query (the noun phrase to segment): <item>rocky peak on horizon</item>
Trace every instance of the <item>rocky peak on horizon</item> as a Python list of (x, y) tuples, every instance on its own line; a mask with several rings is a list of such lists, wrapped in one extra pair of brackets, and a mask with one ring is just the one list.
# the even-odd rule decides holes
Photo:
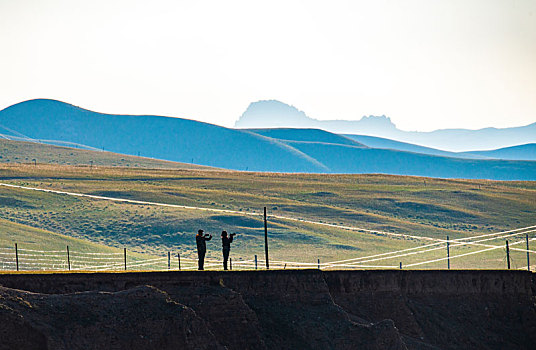
[(295, 107), (276, 100), (261, 100), (259, 101), (250, 103), (250, 104), (246, 110), (235, 123), (235, 127), (242, 128), (265, 127), (264, 125), (279, 126), (283, 127), (289, 125), (295, 126), (294, 124), (298, 123), (301, 128), (312, 120), (304, 112), (299, 110)]
[(396, 129), (390, 118), (384, 115), (378, 116), (368, 115), (370, 116), (364, 116), (359, 120), (318, 120), (310, 117), (304, 112), (291, 105), (282, 102), (277, 100), (262, 100), (250, 103), (246, 110), (235, 123), (235, 128), (275, 128), (279, 127), (302, 128), (326, 128), (326, 126), (336, 124), (353, 124), (361, 126), (366, 129)]

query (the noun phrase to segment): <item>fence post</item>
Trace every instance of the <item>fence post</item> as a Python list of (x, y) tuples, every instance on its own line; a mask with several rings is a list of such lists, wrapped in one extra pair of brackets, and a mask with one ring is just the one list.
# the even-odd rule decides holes
[(69, 247), (67, 244), (67, 256), (68, 268), (69, 272), (71, 270), (70, 263), (70, 254)]
[(127, 255), (126, 248), (124, 248), (124, 269), (126, 272), (127, 268)]
[(399, 269), (402, 270), (402, 262), (400, 262), (399, 265)]
[(320, 259), (318, 259), (318, 268), (320, 271)]
[(171, 261), (170, 253), (168, 250), (168, 271), (170, 269)]
[(526, 251), (527, 259), (527, 268), (529, 272), (531, 271), (530, 266), (530, 262), (529, 245), (529, 241), (528, 234), (526, 234), (526, 247), (527, 253)]
[(266, 265), (266, 269), (269, 269), (269, 265), (268, 246), (267, 225), (267, 209), (268, 208), (264, 207), (264, 222), (265, 240), (265, 251)]
[(179, 270), (181, 270), (181, 264), (180, 253), (177, 253), (178, 257)]
[(508, 240), (506, 240), (506, 247), (507, 263), (507, 267), (509, 271), (511, 267), (510, 264), (510, 254)]
[(447, 236), (447, 258), (448, 266), (448, 270), (450, 270), (450, 247), (449, 236)]
[(16, 270), (19, 271), (19, 264), (18, 251), (18, 247), (17, 243), (15, 243), (15, 247), (16, 259)]
[(232, 258), (229, 258), (230, 267), (229, 265), (231, 271), (232, 269)]
[(257, 270), (257, 255), (255, 255), (255, 270)]

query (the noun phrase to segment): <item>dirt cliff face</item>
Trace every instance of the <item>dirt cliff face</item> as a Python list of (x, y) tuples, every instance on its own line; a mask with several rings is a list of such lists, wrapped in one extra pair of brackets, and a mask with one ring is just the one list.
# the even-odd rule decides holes
[(535, 279), (529, 272), (491, 271), (414, 271), (401, 273), (397, 271), (364, 271), (359, 274), (348, 272), (328, 272), (324, 274), (334, 301), (351, 314), (373, 321), (389, 318), (393, 320), (409, 348), (426, 344), (445, 349), (536, 349), (536, 311), (533, 284)]
[(180, 347), (186, 349), (223, 349), (209, 330), (204, 320), (196, 315), (193, 310), (170, 299), (167, 294), (153, 287), (143, 286), (115, 293), (103, 292), (88, 292), (73, 294), (50, 295), (30, 293), (12, 289), (0, 288), (0, 349), (76, 349), (167, 349)]
[(0, 345), (0, 349), (97, 349), (101, 348), (162, 349), (190, 348), (269, 349), (533, 349), (536, 342), (536, 311), (534, 293), (535, 280), (529, 272), (491, 271), (342, 271), (324, 272), (310, 270), (305, 271), (190, 272), (138, 273), (112, 274), (0, 275)]

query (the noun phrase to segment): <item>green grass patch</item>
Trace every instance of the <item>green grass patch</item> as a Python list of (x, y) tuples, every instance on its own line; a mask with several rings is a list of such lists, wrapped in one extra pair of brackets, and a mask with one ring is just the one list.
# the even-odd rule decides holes
[[(162, 257), (171, 251), (175, 262), (177, 252), (185, 258), (196, 259), (194, 236), (199, 227), (215, 235), (209, 245), (207, 259), (221, 259), (221, 244), (218, 234), (223, 230), (239, 233), (232, 247), (231, 256), (244, 259), (262, 258), (264, 254), (264, 231), (262, 217), (242, 214), (247, 212), (261, 214), (264, 206), (268, 207), (271, 259), (284, 261), (321, 262), (361, 257), (420, 246), (428, 241), (359, 232), (271, 217), (275, 215), (388, 232), (445, 239), (447, 235), (454, 239), (534, 225), (536, 187), (534, 182), (509, 182), (478, 180), (453, 180), (381, 175), (333, 175), (256, 173), (229, 171), (189, 169), (158, 169), (123, 167), (90, 167), (47, 165), (6, 165), (0, 166), (0, 182), (26, 186), (161, 203), (232, 210), (238, 213), (224, 213), (115, 202), (10, 188), (0, 186), (0, 216), (6, 221), (56, 233), (116, 249), (126, 247), (134, 253)], [(501, 267), (498, 251), (462, 258), (457, 267)], [(445, 252), (434, 252), (427, 255), (403, 257), (404, 265), (420, 261), (421, 257), (443, 256)], [(400, 261), (393, 259), (387, 265), (398, 265)], [(429, 267), (444, 267), (444, 262)], [(17, 231), (13, 228), (12, 235), (17, 236)]]

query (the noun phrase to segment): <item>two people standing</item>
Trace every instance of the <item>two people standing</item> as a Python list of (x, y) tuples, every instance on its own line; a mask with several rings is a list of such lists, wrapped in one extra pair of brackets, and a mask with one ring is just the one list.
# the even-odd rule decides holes
[[(212, 235), (208, 234), (204, 234), (204, 232), (201, 228), (196, 235), (196, 240), (198, 255), (198, 270), (204, 270), (204, 260), (206, 253), (206, 241), (212, 240)], [(223, 230), (221, 236), (222, 240), (223, 264), (224, 270), (227, 270), (227, 264), (229, 256), (230, 250), (230, 246), (236, 233), (233, 233), (228, 236), (228, 232), (224, 231)]]

